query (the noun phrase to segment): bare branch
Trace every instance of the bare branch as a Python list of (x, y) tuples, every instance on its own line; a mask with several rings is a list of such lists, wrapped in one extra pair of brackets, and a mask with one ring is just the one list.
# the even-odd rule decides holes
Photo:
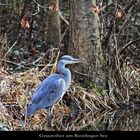
[(131, 41), (124, 46), (119, 50), (118, 54), (120, 54), (127, 48), (131, 45), (139, 41), (140, 41), (140, 38), (136, 38), (138, 39)]
[(9, 53), (12, 49), (17, 43), (17, 41), (16, 41), (7, 52), (3, 58), (4, 59)]
[(59, 12), (60, 17), (68, 26), (69, 24), (69, 23), (64, 17), (60, 11)]

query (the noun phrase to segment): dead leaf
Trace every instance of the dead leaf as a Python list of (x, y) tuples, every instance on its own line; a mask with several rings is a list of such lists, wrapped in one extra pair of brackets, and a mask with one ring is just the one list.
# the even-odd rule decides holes
[(14, 102), (15, 100), (12, 96), (11, 94), (7, 99), (6, 102)]
[(53, 12), (57, 12), (58, 10), (58, 4), (54, 2), (52, 2), (49, 7), (50, 11)]
[(21, 23), (21, 27), (26, 28), (30, 28), (30, 25), (28, 20), (27, 17), (24, 16), (21, 20), (20, 25)]
[(117, 17), (119, 18), (122, 17), (122, 12), (118, 10), (117, 9), (116, 16)]
[(91, 8), (90, 8), (93, 13), (95, 13), (99, 14), (101, 12), (101, 8), (100, 10), (99, 6), (95, 6), (93, 4)]
[(124, 13), (123, 9), (120, 8), (116, 10), (115, 16), (120, 19), (121, 18), (124, 16), (125, 12)]
[(17, 119), (16, 118), (13, 122), (14, 129), (17, 129), (19, 125), (19, 123)]

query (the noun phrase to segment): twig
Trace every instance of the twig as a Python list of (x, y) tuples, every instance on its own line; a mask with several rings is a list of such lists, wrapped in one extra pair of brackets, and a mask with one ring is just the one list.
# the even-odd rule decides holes
[(131, 41), (124, 46), (119, 50), (118, 49), (118, 54), (122, 54), (123, 51), (131, 45), (139, 41), (140, 41), (140, 38), (135, 39), (137, 40)]
[(39, 7), (43, 8), (45, 7), (41, 5), (37, 2), (35, 1), (37, 0), (33, 0), (33, 2), (37, 4)]
[(0, 6), (11, 6), (13, 4), (4, 4), (0, 3)]
[(74, 92), (73, 94), (71, 90), (70, 94), (72, 98), (76, 105), (77, 105), (78, 109), (80, 109), (80, 110), (84, 115), (84, 113), (77, 100), (74, 96)]
[[(68, 27), (67, 27), (64, 32), (62, 36), (61, 40), (58, 45), (58, 48), (55, 48), (51, 49), (53, 50), (57, 50), (58, 49), (58, 51), (57, 58), (55, 59), (58, 60), (58, 56), (59, 58), (61, 44), (64, 37), (65, 36), (68, 29)], [(48, 66), (50, 66), (53, 59), (53, 56), (52, 59), (51, 58), (50, 63), (45, 66), (40, 72), (44, 71)], [(56, 61), (55, 62), (53, 65), (54, 66), (56, 66), (56, 62), (58, 62)]]
[(36, 12), (33, 14), (29, 12), (29, 14), (34, 16), (40, 12), (40, 7), (37, 3), (37, 12)]
[(34, 16), (40, 12), (40, 7), (44, 9), (44, 8), (48, 8), (49, 7), (45, 7), (41, 5), (35, 0), (32, 1), (37, 5), (37, 12), (33, 13), (34, 14), (30, 13), (29, 14)]
[(88, 76), (90, 75), (83, 73), (82, 73), (75, 70), (71, 69), (72, 71), (81, 75)]
[(132, 6), (130, 10), (128, 11), (130, 11), (127, 15), (127, 17), (122, 26), (117, 36), (119, 37), (117, 38), (119, 38), (122, 32), (125, 28), (126, 26), (127, 28), (127, 25), (130, 20), (135, 14), (136, 13), (130, 12), (136, 7)]
[(27, 108), (26, 106), (25, 117), (23, 127), (26, 131), (27, 118)]
[(68, 27), (67, 27), (62, 35), (61, 41), (59, 42), (58, 47), (60, 49), (62, 41), (65, 36), (68, 29)]
[(103, 11), (107, 8), (112, 5), (114, 5), (114, 3), (113, 2), (109, 2), (107, 5), (102, 7), (101, 10), (102, 11)]
[(44, 56), (39, 57), (37, 60), (36, 60), (31, 63), (31, 64), (36, 65), (34, 64), (38, 62), (42, 59), (43, 59)]
[(60, 50), (57, 48), (53, 48), (52, 50), (51, 48), (52, 56), (50, 61), (40, 72), (44, 71), (47, 67), (51, 66), (55, 67), (53, 66), (56, 66), (56, 63), (52, 64), (51, 64), (53, 60), (54, 56), (53, 58), (54, 55), (53, 54), (54, 50)]
[(12, 49), (17, 43), (17, 41), (16, 41), (7, 52), (3, 58), (3, 59), (6, 58), (6, 57)]
[(61, 12), (59, 10), (59, 15), (62, 20), (69, 26), (69, 22), (65, 19)]
[(16, 63), (8, 60), (0, 59), (0, 61), (6, 62), (7, 63), (12, 64), (16, 66), (21, 66), (22, 68), (29, 69), (29, 68), (24, 66), (19, 63)]
[(54, 65), (52, 68), (51, 73), (55, 72), (54, 71), (54, 67), (55, 69), (58, 61), (58, 60), (60, 52), (60, 48), (57, 53), (57, 54)]
[(0, 61), (1, 61), (12, 64), (17, 66), (21, 65), (19, 64), (8, 60), (0, 59)]
[(132, 1), (128, 3), (124, 9), (124, 10), (126, 13), (130, 10), (133, 5), (135, 5), (135, 1)]

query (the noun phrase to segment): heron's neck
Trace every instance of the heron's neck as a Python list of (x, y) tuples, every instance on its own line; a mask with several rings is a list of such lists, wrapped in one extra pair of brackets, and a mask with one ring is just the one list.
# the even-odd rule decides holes
[(59, 71), (60, 75), (61, 73), (66, 83), (66, 87), (67, 89), (70, 85), (71, 79), (71, 73), (69, 69), (65, 67), (65, 65), (61, 63), (58, 63), (57, 67), (58, 69), (58, 73)]

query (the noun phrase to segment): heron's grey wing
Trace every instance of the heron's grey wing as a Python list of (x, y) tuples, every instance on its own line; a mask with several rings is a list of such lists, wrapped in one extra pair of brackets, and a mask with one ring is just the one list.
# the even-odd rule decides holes
[(65, 82), (61, 77), (60, 79), (55, 81), (53, 85), (49, 87), (49, 93), (47, 97), (46, 95), (43, 99), (43, 103), (45, 108), (52, 106), (59, 100), (61, 99), (66, 91), (65, 90)]
[(55, 102), (56, 101), (61, 98), (64, 93), (65, 83), (65, 82), (61, 77), (57, 77), (57, 79), (53, 77), (54, 78), (50, 78), (48, 81), (47, 79), (43, 81), (41, 85), (37, 88), (33, 96), (32, 97), (32, 101), (30, 102), (34, 103), (39, 104), (39, 101), (42, 105), (40, 106), (44, 107), (42, 106), (49, 107), (47, 106), (52, 106)]

